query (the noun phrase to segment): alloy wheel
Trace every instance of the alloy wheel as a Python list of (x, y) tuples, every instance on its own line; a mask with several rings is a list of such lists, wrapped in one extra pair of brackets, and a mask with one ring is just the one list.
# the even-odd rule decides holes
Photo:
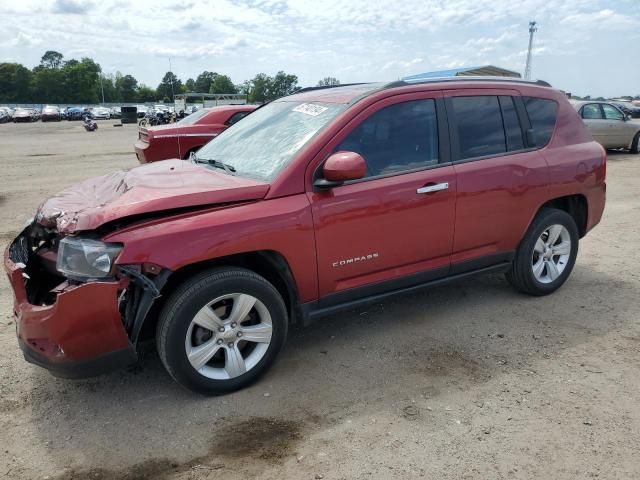
[(563, 225), (555, 224), (545, 229), (537, 240), (532, 253), (532, 270), (535, 278), (538, 282), (546, 284), (552, 283), (561, 275), (568, 264), (571, 252), (571, 238), (568, 230)]
[(240, 293), (233, 293), (216, 298), (200, 309), (192, 320), (187, 331), (185, 341), (185, 350), (189, 361), (193, 368), (205, 377), (216, 380), (226, 380), (235, 378), (251, 370), (265, 355), (270, 345), (273, 331), (272, 319), (268, 310), (262, 302), (251, 295)]

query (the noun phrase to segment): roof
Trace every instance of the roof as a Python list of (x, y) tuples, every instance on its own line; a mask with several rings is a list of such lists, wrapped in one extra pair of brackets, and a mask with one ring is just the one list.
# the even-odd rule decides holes
[(434, 78), (441, 78), (465, 76), (496, 76), (517, 78), (521, 78), (520, 73), (490, 65), (485, 66), (468, 67), (422, 73), (408, 76), (401, 79), (405, 81), (410, 81)]
[(384, 87), (387, 84), (382, 83), (370, 83), (343, 85), (326, 88), (325, 87), (304, 89), (303, 91), (281, 98), (275, 101), (313, 101), (331, 103), (349, 103), (356, 99), (367, 95)]
[(502, 84), (507, 83), (543, 87), (551, 87), (548, 83), (541, 80), (533, 81), (524, 80), (518, 77), (494, 76), (479, 76), (464, 75), (460, 76), (415, 78), (407, 77), (399, 81), (384, 83), (385, 82), (342, 85), (327, 87), (315, 87), (304, 89), (297, 93), (277, 99), (276, 102), (317, 102), (349, 104), (382, 90), (404, 87), (415, 87), (421, 84), (466, 84), (470, 82), (475, 82), (481, 84)]

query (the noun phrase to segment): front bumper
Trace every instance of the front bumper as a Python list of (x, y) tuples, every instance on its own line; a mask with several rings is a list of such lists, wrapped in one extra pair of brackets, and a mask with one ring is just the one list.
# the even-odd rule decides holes
[(55, 299), (52, 304), (34, 305), (29, 302), (26, 282), (36, 282), (35, 278), (25, 279), (24, 265), (12, 260), (10, 254), (11, 244), (4, 253), (4, 264), (14, 296), (14, 317), (18, 340), (26, 360), (50, 370), (54, 375), (77, 378), (97, 375), (111, 369), (133, 363), (136, 359), (136, 352), (125, 331), (118, 305), (119, 281), (92, 282), (76, 285), (63, 284), (56, 287)]

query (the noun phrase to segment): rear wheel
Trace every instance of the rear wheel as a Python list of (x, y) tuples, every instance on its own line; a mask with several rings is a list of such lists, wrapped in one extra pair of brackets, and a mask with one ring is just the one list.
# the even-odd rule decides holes
[(640, 132), (637, 132), (632, 142), (630, 153), (636, 154), (640, 153)]
[(507, 274), (507, 278), (511, 284), (521, 292), (538, 296), (550, 294), (557, 289), (566, 281), (572, 270), (577, 256), (579, 236), (575, 221), (569, 214), (561, 210), (545, 208), (538, 214), (521, 243), (516, 253), (511, 269)]
[(287, 313), (282, 299), (277, 290), (262, 277), (248, 270), (237, 268), (226, 268), (207, 271), (187, 281), (170, 297), (161, 313), (157, 329), (157, 346), (160, 357), (167, 370), (176, 381), (188, 389), (207, 394), (222, 394), (243, 388), (253, 382), (271, 366), (285, 342), (288, 324)]

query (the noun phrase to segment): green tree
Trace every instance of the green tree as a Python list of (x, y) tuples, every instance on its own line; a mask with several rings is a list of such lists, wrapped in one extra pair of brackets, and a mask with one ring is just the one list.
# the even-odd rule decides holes
[(140, 84), (137, 91), (137, 101), (142, 102), (151, 102), (156, 101), (157, 97), (154, 89), (143, 84)]
[(182, 83), (173, 72), (167, 72), (164, 76), (161, 83), (158, 86), (156, 90), (157, 96), (158, 98), (169, 99), (169, 101), (173, 101), (173, 95), (176, 94), (181, 93), (183, 89)]
[(243, 85), (243, 89), (247, 95), (249, 103), (263, 103), (269, 100), (270, 91), (273, 79), (264, 73), (259, 73), (252, 79), (248, 81)]
[(49, 50), (45, 52), (45, 53), (41, 58), (40, 66), (47, 68), (58, 68), (62, 67), (63, 63), (63, 55), (56, 51)]
[(337, 78), (333, 77), (326, 77), (317, 82), (319, 83), (316, 85), (320, 87), (325, 86), (329, 86), (340, 85), (340, 81)]
[(15, 63), (0, 63), (0, 102), (13, 103), (27, 102), (31, 100), (31, 95), (30, 88), (32, 81), (32, 72), (21, 64)]
[(100, 89), (104, 91), (104, 96), (105, 102), (110, 103), (114, 103), (119, 101), (117, 90), (115, 86), (115, 76), (112, 74), (105, 75), (101, 73), (102, 81), (102, 89)]
[(60, 103), (65, 101), (65, 72), (57, 68), (50, 68), (38, 66), (33, 69), (30, 87), (32, 92), (31, 99), (36, 102), (43, 103)]
[(128, 103), (137, 101), (138, 89), (138, 83), (136, 79), (131, 75), (124, 75), (116, 79), (116, 87), (119, 93), (119, 101)]
[(216, 73), (214, 78), (210, 85), (209, 93), (232, 94), (237, 93), (237, 89), (229, 76)]
[(100, 79), (101, 71), (100, 65), (95, 62), (90, 58), (84, 57), (80, 61), (72, 60), (66, 62), (62, 70), (64, 81), (64, 96), (68, 102), (77, 103), (98, 103), (101, 99)]
[(186, 92), (194, 92), (195, 90), (195, 83), (194, 79), (190, 78), (185, 82), (185, 88)]
[(211, 85), (217, 73), (214, 72), (204, 71), (198, 75), (194, 83), (194, 91), (198, 93), (209, 93)]
[(288, 74), (280, 70), (273, 79), (271, 83), (271, 87), (269, 90), (269, 99), (273, 100), (293, 93), (297, 90), (299, 90), (298, 83), (298, 78), (296, 75)]

